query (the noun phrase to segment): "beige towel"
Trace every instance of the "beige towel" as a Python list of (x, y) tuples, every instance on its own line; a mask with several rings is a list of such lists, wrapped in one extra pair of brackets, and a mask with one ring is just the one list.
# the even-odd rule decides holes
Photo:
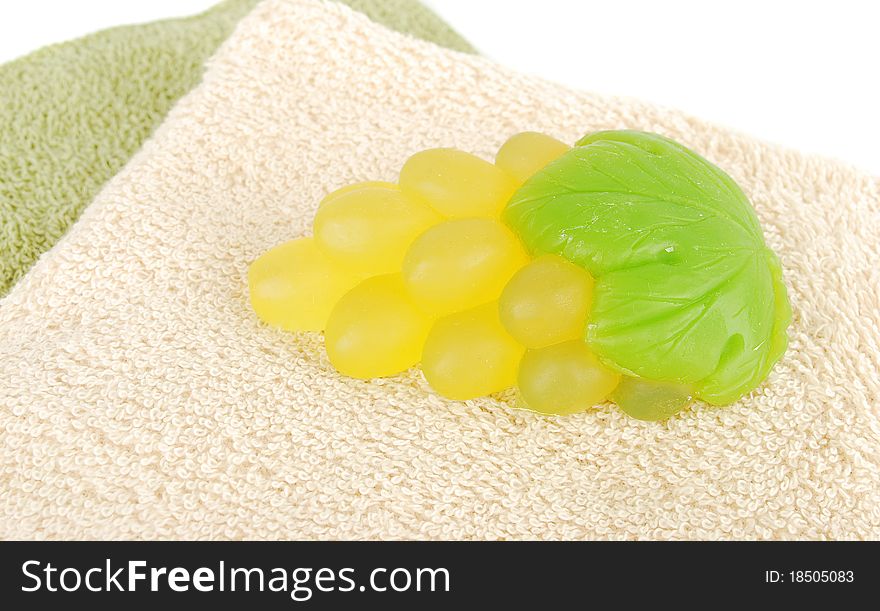
[[(578, 93), (386, 30), (340, 5), (306, 0), (268, 0), (246, 19), (215, 57), (202, 86), (182, 100), (156, 135), (102, 193), (68, 235), (34, 267), (0, 307), (0, 536), (28, 538), (823, 538), (880, 538), (880, 424), (878, 420), (880, 187), (877, 180), (835, 162), (786, 151), (645, 103)], [(342, 378), (327, 365), (319, 334), (286, 334), (260, 325), (247, 304), (246, 268), (261, 252), (306, 230), (322, 194), (353, 181), (394, 178), (409, 154), (431, 146), (455, 146), (489, 157), (509, 134), (533, 128), (571, 141), (591, 130), (624, 127), (662, 132), (697, 150), (734, 175), (756, 206), (769, 243), (781, 256), (794, 310), (789, 352), (760, 389), (729, 410), (700, 406), (664, 424), (638, 422), (607, 406), (573, 417), (548, 418), (512, 410), (505, 400), (446, 401), (430, 393), (418, 371), (372, 383)]]

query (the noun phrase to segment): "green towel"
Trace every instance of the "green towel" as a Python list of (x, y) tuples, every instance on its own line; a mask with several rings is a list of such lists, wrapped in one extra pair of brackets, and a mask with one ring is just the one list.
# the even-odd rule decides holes
[[(55, 244), (109, 178), (115, 175), (162, 120), (172, 105), (200, 81), (204, 62), (229, 35), (237, 22), (257, 4), (257, 0), (226, 0), (206, 12), (192, 17), (110, 29), (70, 42), (50, 46), (0, 67), (0, 296), (4, 295), (41, 255)], [(473, 51), (469, 44), (416, 0), (341, 0), (383, 25), (457, 50)]]

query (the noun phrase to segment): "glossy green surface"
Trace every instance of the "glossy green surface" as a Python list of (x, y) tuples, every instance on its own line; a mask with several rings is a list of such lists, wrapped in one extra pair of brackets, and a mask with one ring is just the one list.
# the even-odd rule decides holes
[(667, 381), (689, 385), (697, 398), (716, 405), (730, 404), (760, 384), (786, 349), (790, 311), (778, 258), (766, 247), (757, 217), (743, 192), (728, 175), (689, 149), (659, 135), (632, 131), (606, 131), (586, 135), (576, 146), (533, 176), (512, 196), (503, 216), (533, 254), (554, 253), (586, 268), (596, 280), (586, 338), (592, 350), (610, 367), (648, 380)]

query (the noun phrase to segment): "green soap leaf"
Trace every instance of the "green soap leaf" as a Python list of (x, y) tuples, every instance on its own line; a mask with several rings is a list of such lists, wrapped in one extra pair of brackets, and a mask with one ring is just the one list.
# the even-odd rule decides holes
[(588, 269), (596, 279), (594, 301), (586, 334), (587, 341), (604, 362), (622, 372), (651, 380), (676, 382), (692, 386), (697, 397), (716, 405), (731, 403), (760, 384), (786, 349), (790, 311), (778, 259), (766, 246), (757, 217), (743, 192), (727, 174), (689, 149), (660, 135), (631, 131), (609, 131), (590, 134), (569, 151), (530, 178), (511, 198), (504, 217), (534, 254), (556, 253)]

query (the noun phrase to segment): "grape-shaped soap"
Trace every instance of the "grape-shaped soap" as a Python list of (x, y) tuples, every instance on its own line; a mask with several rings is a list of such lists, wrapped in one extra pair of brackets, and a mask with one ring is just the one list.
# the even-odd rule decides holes
[(265, 253), (250, 265), (248, 276), (250, 298), (253, 309), (261, 320), (290, 331), (318, 331), (323, 330), (331, 310), (340, 297), (357, 283), (357, 276), (330, 258), (318, 249), (312, 238), (302, 238), (279, 245)]
[(325, 331), (325, 345), (330, 362), (340, 372), (347, 376), (366, 379), (392, 375), (408, 369), (418, 363), (431, 321), (415, 305), (405, 291), (399, 273), (368, 278), (343, 296), (332, 310)]
[(628, 131), (590, 133), (572, 147), (546, 135), (525, 131), (506, 140), (493, 163), (456, 149), (432, 149), (414, 154), (401, 169), (398, 183), (368, 182), (337, 189), (320, 202), (312, 238), (298, 239), (270, 251), (251, 265), (249, 280), (253, 307), (262, 320), (293, 330), (325, 330), (325, 346), (331, 365), (344, 375), (366, 379), (393, 375), (420, 363), (426, 380), (436, 392), (451, 399), (472, 399), (517, 386), (518, 405), (543, 414), (566, 414), (583, 411), (610, 398), (630, 417), (648, 421), (664, 420), (682, 411), (695, 399), (718, 405), (731, 403), (758, 386), (785, 350), (791, 314), (779, 261), (764, 241), (757, 215), (732, 178), (698, 154), (660, 135)]
[(436, 321), (427, 338), (422, 356), (422, 368), (426, 379), (435, 391), (447, 398), (465, 400), (499, 392), (514, 385), (518, 364), (525, 349), (506, 332), (499, 319), (497, 303), (493, 302), (465, 311), (449, 315)]
[(500, 317), (507, 330), (521, 343), (529, 348), (539, 348), (568, 340), (582, 338), (586, 326), (587, 314), (592, 302), (593, 281), (587, 271), (556, 255), (545, 255), (537, 258), (521, 269), (513, 276), (504, 289), (499, 300)]
[(528, 408), (541, 413), (563, 415), (585, 410), (604, 401), (619, 382), (620, 375), (602, 365), (583, 340), (578, 339), (527, 352), (520, 363), (517, 381), (522, 398)]
[(422, 308), (437, 315), (443, 315), (463, 310), (496, 299), (509, 279), (528, 259), (517, 237), (499, 221), (481, 218), (450, 220), (430, 228), (416, 240), (405, 255), (402, 270), (403, 279), (409, 292)]
[(439, 222), (442, 218), (424, 202), (406, 197), (396, 186), (374, 183), (332, 194), (320, 206), (314, 221), (314, 234), (317, 245), (332, 258), (354, 269), (375, 275), (399, 271), (405, 253), (416, 237), (429, 227)]
[(415, 199), (423, 199), (444, 216), (454, 218), (482, 216), (497, 217), (507, 203), (517, 185), (514, 179), (496, 166), (478, 157), (456, 149), (442, 148), (427, 150), (413, 155), (405, 164), (400, 173), (400, 184), (403, 191)]

